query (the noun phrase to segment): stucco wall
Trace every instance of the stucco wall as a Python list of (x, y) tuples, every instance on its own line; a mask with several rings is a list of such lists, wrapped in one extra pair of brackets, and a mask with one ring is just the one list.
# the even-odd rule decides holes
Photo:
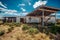
[(20, 17), (16, 17), (16, 23), (20, 23)]
[(39, 17), (26, 17), (26, 22), (29, 23), (39, 23), (41, 21)]
[[(40, 23), (41, 22), (41, 18), (39, 17), (26, 17), (26, 23)], [(50, 21), (49, 19), (48, 22), (50, 22), (55, 23), (55, 17), (51, 17)], [(43, 20), (45, 21), (50, 17), (47, 17)], [(30, 19), (29, 20), (29, 18), (30, 18)]]

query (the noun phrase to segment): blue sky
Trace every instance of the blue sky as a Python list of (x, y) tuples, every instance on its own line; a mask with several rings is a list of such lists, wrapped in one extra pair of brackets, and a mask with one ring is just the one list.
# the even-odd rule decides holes
[[(8, 16), (9, 15), (13, 16), (14, 15), (20, 15), (18, 16), (23, 15), (23, 16), (26, 15), (28, 13), (33, 11), (34, 10), (35, 10), (36, 5), (37, 3), (38, 4), (37, 6), (37, 7), (42, 5), (39, 5), (38, 2), (42, 2), (40, 4), (42, 3), (46, 3), (43, 5), (50, 6), (57, 8), (60, 8), (60, 0), (45, 0), (41, 1), (43, 0), (0, 0), (0, 9), (3, 9), (1, 10), (0, 11), (3, 11), (1, 12), (0, 13), (0, 15)], [(60, 12), (57, 12), (57, 14), (60, 14)], [(44, 1), (46, 1), (44, 2), (42, 1)]]

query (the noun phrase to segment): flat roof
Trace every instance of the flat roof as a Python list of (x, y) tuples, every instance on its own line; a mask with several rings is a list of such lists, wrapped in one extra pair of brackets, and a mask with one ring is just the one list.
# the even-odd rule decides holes
[(47, 16), (58, 11), (60, 11), (60, 9), (58, 8), (50, 7), (46, 6), (42, 6), (38, 8), (32, 12), (26, 15), (29, 16), (42, 16), (42, 12), (44, 11), (44, 16)]

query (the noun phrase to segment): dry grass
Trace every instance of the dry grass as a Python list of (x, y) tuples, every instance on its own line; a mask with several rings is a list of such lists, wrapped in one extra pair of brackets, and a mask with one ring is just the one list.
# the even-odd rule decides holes
[(0, 40), (50, 40), (49, 35), (44, 34), (46, 33), (41, 33), (39, 32), (38, 34), (30, 35), (31, 34), (24, 32), (22, 29), (23, 25), (22, 23), (21, 27), (14, 27), (14, 28), (11, 32), (7, 33), (8, 29), (9, 28), (11, 28), (7, 25), (0, 25), (0, 31), (3, 30), (5, 30), (6, 33), (2, 36), (0, 36)]

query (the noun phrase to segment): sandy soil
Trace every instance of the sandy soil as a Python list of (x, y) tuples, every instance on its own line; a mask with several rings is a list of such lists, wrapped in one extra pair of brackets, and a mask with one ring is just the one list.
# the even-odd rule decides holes
[[(12, 29), (12, 32), (8, 33), (6, 33), (2, 36), (0, 36), (0, 40), (50, 40), (48, 35), (47, 35), (43, 33), (39, 33), (35, 35), (29, 35), (29, 34), (24, 32), (23, 30), (22, 32), (22, 24), (21, 27), (15, 27), (13, 31)], [(1, 26), (0, 29), (1, 30), (5, 30), (8, 31), (6, 30), (10, 27), (8, 26), (4, 25), (6, 26), (1, 25), (0, 26)], [(1, 27), (3, 26), (3, 28)]]

